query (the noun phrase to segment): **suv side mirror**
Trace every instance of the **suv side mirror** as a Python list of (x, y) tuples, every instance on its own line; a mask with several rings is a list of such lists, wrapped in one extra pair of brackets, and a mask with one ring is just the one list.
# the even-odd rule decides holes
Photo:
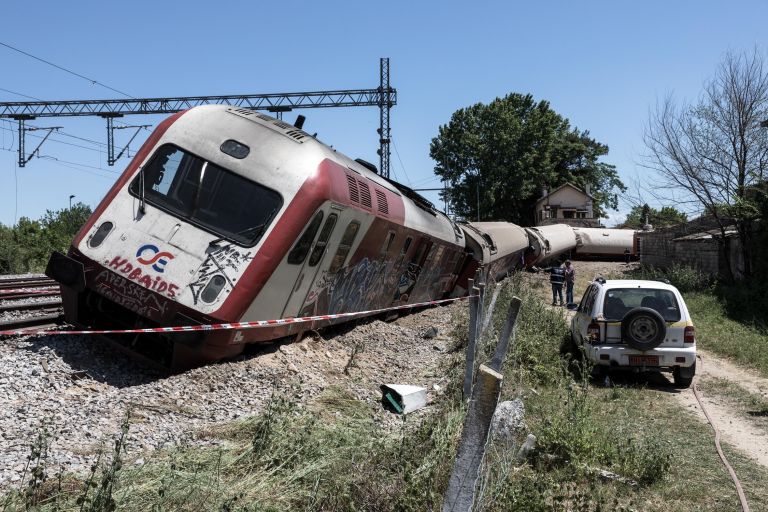
[(575, 310), (580, 311), (580, 304), (574, 303), (568, 303), (567, 306), (566, 306), (568, 310)]

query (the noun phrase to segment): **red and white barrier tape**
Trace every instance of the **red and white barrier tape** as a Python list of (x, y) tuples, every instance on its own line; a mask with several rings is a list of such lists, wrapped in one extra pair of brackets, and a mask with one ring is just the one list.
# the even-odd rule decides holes
[(32, 294), (46, 294), (57, 293), (59, 289), (58, 285), (54, 286), (36, 287), (0, 290), (0, 295), (17, 294), (23, 293)]
[(19, 335), (53, 334), (60, 335), (105, 334), (129, 334), (152, 333), (184, 332), (191, 331), (238, 330), (268, 327), (290, 324), (295, 324), (338, 319), (359, 316), (367, 316), (390, 311), (442, 304), (467, 299), (462, 297), (408, 304), (373, 310), (306, 317), (285, 318), (281, 319), (199, 325), (166, 327), (129, 329), (115, 330), (50, 330), (29, 328), (25, 329), (0, 331), (0, 336)]

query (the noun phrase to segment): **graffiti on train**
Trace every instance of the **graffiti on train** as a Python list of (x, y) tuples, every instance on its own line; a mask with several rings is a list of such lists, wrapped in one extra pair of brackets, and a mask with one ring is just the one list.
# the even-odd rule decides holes
[(234, 281), (237, 277), (240, 271), (241, 267), (253, 258), (251, 252), (241, 252), (231, 244), (227, 244), (223, 246), (215, 248), (209, 252), (205, 260), (198, 269), (193, 282), (188, 285), (192, 293), (194, 305), (198, 304), (199, 297), (202, 291), (214, 275), (221, 275), (226, 281), (230, 288), (234, 288)]
[(323, 273), (322, 277), (318, 280), (306, 300), (301, 314), (305, 315), (317, 311), (326, 311), (331, 314), (345, 312), (357, 311), (382, 306), (379, 302), (381, 290), (387, 286), (387, 265), (384, 261), (370, 259), (366, 257), (352, 266), (344, 267), (334, 274)]

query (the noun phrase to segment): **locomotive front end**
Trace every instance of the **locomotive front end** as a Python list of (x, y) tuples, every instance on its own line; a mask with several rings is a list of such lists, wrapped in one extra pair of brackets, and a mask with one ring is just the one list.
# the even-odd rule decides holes
[[(290, 161), (279, 133), (257, 128), (245, 117), (255, 113), (247, 111), (239, 114), (223, 107), (202, 107), (172, 116), (158, 127), (73, 241), (68, 255), (53, 254), (46, 273), (61, 283), (67, 321), (80, 327), (112, 330), (155, 327), (169, 327), (234, 322), (240, 319), (265, 280), (276, 257), (264, 243), (303, 179), (280, 167)], [(120, 346), (167, 367), (186, 367), (234, 355), (242, 350), (242, 332), (219, 330), (156, 334), (113, 334), (108, 337)]]

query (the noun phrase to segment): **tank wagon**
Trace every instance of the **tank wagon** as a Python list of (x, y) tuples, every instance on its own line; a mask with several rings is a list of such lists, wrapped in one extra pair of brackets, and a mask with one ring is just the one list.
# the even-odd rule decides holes
[[(66, 321), (81, 328), (104, 330), (231, 323), (363, 311), (411, 304), (465, 294), (468, 280), (480, 266), (496, 279), (518, 268), (550, 260), (577, 246), (573, 230), (567, 226), (524, 228), (505, 222), (456, 223), (411, 189), (378, 175), (373, 165), (344, 156), (294, 125), (251, 110), (214, 105), (198, 107), (170, 116), (156, 128), (73, 240), (67, 255), (54, 252), (45, 272), (61, 284)], [(305, 331), (344, 321), (339, 319), (312, 323), (291, 323), (250, 330), (216, 330), (110, 336), (110, 340), (130, 352), (170, 368), (183, 368), (238, 355), (246, 344), (299, 336)]]
[(632, 257), (637, 257), (636, 231), (628, 229), (582, 228), (575, 227), (574, 230), (577, 242), (577, 245), (574, 251), (574, 256), (580, 258), (593, 258), (597, 259), (620, 258), (625, 257), (625, 252), (628, 248)]
[(541, 265), (553, 261), (559, 257), (570, 252), (576, 247), (577, 243), (576, 236), (572, 227), (564, 224), (555, 224), (552, 225), (524, 228), (528, 235), (530, 246), (525, 259), (526, 266)]

